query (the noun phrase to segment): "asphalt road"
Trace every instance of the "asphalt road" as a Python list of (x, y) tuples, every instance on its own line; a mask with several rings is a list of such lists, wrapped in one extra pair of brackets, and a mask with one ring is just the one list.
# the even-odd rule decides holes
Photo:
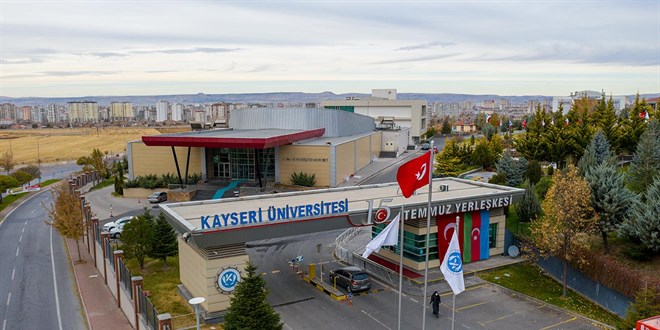
[[(286, 329), (373, 329), (397, 329), (398, 295), (396, 289), (373, 278), (372, 288), (369, 292), (356, 294), (351, 304), (336, 301), (301, 278), (286, 262), (302, 254), (304, 267), (310, 263), (323, 262), (324, 281), (328, 282), (327, 275), (329, 270), (343, 266), (333, 261), (334, 240), (343, 230), (338, 230), (306, 235), (258, 241), (248, 243), (248, 253), (252, 262), (257, 266), (268, 286), (270, 303), (280, 315)], [(543, 329), (600, 329), (586, 320), (486, 282), (466, 290), (456, 298), (456, 329)], [(426, 317), (426, 329), (451, 328), (451, 294), (443, 294), (439, 318), (432, 316), (429, 303), (423, 304), (421, 296), (403, 295), (401, 329), (422, 329), (421, 317)], [(321, 244), (322, 257), (317, 251), (317, 244)]]
[(43, 191), (33, 196), (12, 212), (0, 225), (0, 319), (2, 323), (2, 330), (19, 329), (87, 329), (72, 269), (63, 238), (50, 226), (45, 223), (48, 217), (46, 209), (41, 205), (51, 205), (52, 199), (50, 191)]

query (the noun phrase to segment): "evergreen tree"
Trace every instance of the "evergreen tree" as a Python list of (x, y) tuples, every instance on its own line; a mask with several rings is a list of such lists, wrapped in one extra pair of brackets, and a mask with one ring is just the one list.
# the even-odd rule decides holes
[(590, 203), (590, 192), (587, 182), (580, 177), (576, 168), (569, 164), (566, 173), (556, 172), (553, 179), (554, 183), (548, 192), (542, 206), (543, 216), (532, 222), (530, 227), (534, 244), (542, 256), (553, 255), (563, 262), (563, 296), (566, 297), (567, 291), (567, 272), (568, 262), (584, 263), (584, 258), (574, 252), (587, 248), (589, 233), (593, 230), (597, 217)]
[(584, 175), (590, 170), (606, 161), (615, 164), (614, 156), (610, 148), (610, 145), (606, 137), (602, 131), (598, 131), (594, 136), (590, 144), (586, 148), (578, 163), (578, 167), (582, 175)]
[(639, 94), (637, 94), (634, 105), (628, 113), (626, 118), (622, 122), (622, 134), (620, 135), (620, 139), (618, 143), (622, 148), (624, 150), (631, 154), (635, 152), (638, 143), (646, 125), (644, 118), (640, 117), (640, 114), (646, 112), (653, 110), (644, 100), (640, 101)]
[(523, 157), (518, 160), (514, 160), (509, 152), (505, 152), (496, 165), (497, 173), (503, 173), (506, 177), (508, 187), (509, 186), (516, 187), (520, 185), (523, 181), (524, 175), (527, 168), (527, 160)]
[(151, 251), (154, 233), (153, 217), (145, 207), (145, 213), (125, 224), (121, 236), (123, 244), (122, 248), (126, 252), (127, 256), (136, 258), (141, 269), (144, 269), (144, 259)]
[(632, 208), (632, 216), (626, 221), (622, 223), (619, 233), (624, 236), (631, 237), (640, 241), (644, 247), (657, 253), (660, 252), (660, 217), (657, 215), (660, 215), (660, 177), (657, 177), (647, 192), (646, 202), (637, 201)]
[(550, 124), (550, 117), (548, 117), (546, 113), (541, 110), (539, 104), (534, 115), (528, 123), (526, 132), (522, 138), (517, 138), (514, 143), (516, 150), (530, 160), (535, 160), (539, 161), (548, 160), (548, 147), (545, 140), (542, 136), (547, 128)]
[(660, 304), (656, 304), (657, 294), (652, 288), (646, 287), (635, 294), (635, 301), (627, 310), (625, 319), (619, 322), (616, 328), (620, 330), (624, 330), (635, 329), (636, 325), (636, 321), (659, 315), (660, 315)]
[(644, 195), (650, 185), (656, 177), (660, 176), (660, 123), (657, 119), (653, 119), (648, 125), (646, 131), (642, 134), (631, 164), (629, 168), (626, 180), (629, 187), (632, 191)]
[(115, 192), (120, 195), (123, 195), (124, 177), (123, 167), (122, 166), (118, 166), (117, 171), (117, 173), (115, 177), (114, 188)]
[(539, 217), (541, 213), (541, 205), (534, 191), (535, 185), (528, 180), (526, 180), (524, 188), (525, 192), (522, 198), (518, 203), (516, 207), (516, 212), (522, 222), (528, 222)]
[(619, 151), (619, 147), (617, 143), (620, 138), (620, 130), (618, 125), (617, 120), (616, 112), (614, 108), (612, 97), (611, 96), (607, 102), (605, 110), (599, 117), (599, 126), (608, 141), (611, 143), (614, 150)]
[(284, 324), (280, 322), (280, 317), (268, 302), (267, 299), (268, 292), (266, 284), (261, 275), (256, 273), (256, 266), (248, 262), (245, 270), (246, 276), (242, 276), (235, 289), (234, 294), (230, 301), (230, 306), (229, 311), (225, 316), (224, 330), (265, 330), (282, 329)]
[(595, 211), (600, 216), (596, 225), (601, 234), (603, 241), (605, 254), (609, 253), (608, 238), (608, 233), (615, 231), (628, 215), (632, 205), (637, 197), (625, 187), (623, 176), (612, 163), (605, 162), (587, 171), (585, 178), (589, 184), (591, 191), (591, 204)]
[(541, 180), (542, 172), (541, 166), (538, 161), (533, 160), (529, 162), (529, 163), (526, 170), (526, 177), (530, 182), (533, 185), (539, 182), (540, 178)]
[(447, 135), (447, 134), (451, 134), (452, 129), (451, 124), (449, 120), (449, 118), (448, 116), (444, 118), (441, 128), (441, 133)]
[(163, 213), (160, 213), (156, 219), (154, 226), (154, 232), (151, 250), (149, 256), (153, 258), (161, 259), (163, 262), (163, 270), (167, 269), (166, 259), (170, 256), (174, 256), (178, 254), (178, 246), (174, 230), (171, 225), (167, 222)]

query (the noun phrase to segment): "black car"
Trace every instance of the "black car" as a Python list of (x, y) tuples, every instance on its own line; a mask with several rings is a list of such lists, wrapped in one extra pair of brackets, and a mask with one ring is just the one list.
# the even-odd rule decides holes
[(331, 271), (329, 276), (331, 283), (337, 287), (345, 288), (348, 293), (356, 291), (369, 290), (371, 287), (371, 281), (369, 275), (365, 271), (358, 267), (354, 266), (349, 266)]

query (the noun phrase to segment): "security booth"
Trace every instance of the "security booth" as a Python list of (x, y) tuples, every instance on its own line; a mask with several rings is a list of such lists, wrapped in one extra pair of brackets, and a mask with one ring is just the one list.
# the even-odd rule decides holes
[[(369, 257), (376, 262), (398, 262), (400, 248), (404, 250), (404, 266), (412, 271), (423, 271), (425, 266), (426, 234), (430, 235), (429, 267), (438, 267), (454, 231), (458, 230), (465, 263), (480, 260), (504, 253), (504, 229), (505, 219), (503, 209), (522, 197), (523, 189), (502, 186), (453, 178), (433, 179), (430, 209), (428, 205), (428, 188), (422, 188), (409, 198), (403, 197), (397, 183), (327, 189), (213, 200), (176, 203), (160, 205), (168, 221), (180, 235), (178, 240), (181, 284), (191, 296), (204, 297), (203, 309), (210, 314), (227, 310), (231, 296), (249, 258), (246, 251), (246, 242), (361, 226), (371, 226), (374, 237), (397, 215), (403, 212), (404, 240), (396, 246), (386, 247)], [(427, 233), (427, 216), (431, 215), (430, 232)], [(457, 228), (456, 215), (460, 220)]]

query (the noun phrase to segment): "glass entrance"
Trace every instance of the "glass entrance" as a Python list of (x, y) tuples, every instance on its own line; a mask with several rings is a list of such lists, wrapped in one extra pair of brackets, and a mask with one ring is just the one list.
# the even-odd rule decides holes
[(230, 163), (218, 163), (217, 170), (217, 176), (215, 177), (222, 178), (230, 178), (231, 175), (230, 170)]

